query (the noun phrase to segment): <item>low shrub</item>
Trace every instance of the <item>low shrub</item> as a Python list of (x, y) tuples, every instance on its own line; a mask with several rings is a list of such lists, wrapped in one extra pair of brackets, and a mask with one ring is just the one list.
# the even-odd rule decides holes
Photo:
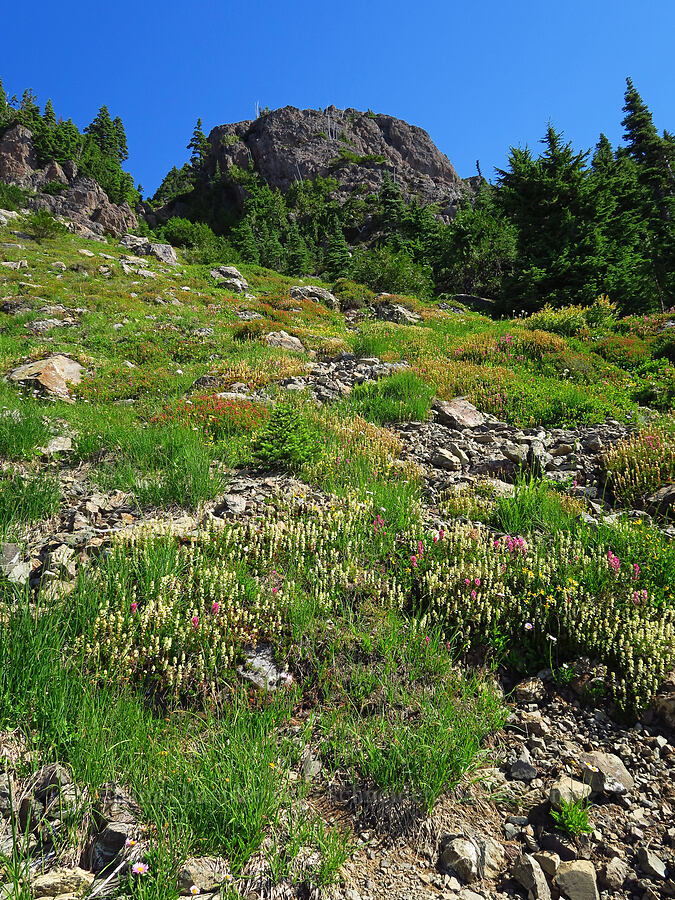
[(173, 404), (167, 405), (161, 413), (152, 419), (153, 423), (160, 425), (178, 423), (193, 427), (198, 426), (216, 441), (224, 439), (238, 433), (255, 431), (269, 419), (269, 409), (261, 404), (243, 400), (224, 399), (212, 394), (195, 394), (189, 399), (183, 399)]
[(644, 340), (634, 335), (627, 335), (611, 334), (601, 339), (595, 346), (595, 351), (607, 361), (626, 369), (633, 369), (643, 363), (648, 355), (648, 347)]
[(516, 669), (528, 670), (544, 664), (554, 666), (582, 655), (591, 657), (604, 667), (606, 688), (623, 710), (637, 710), (647, 705), (675, 663), (675, 607), (662, 605), (648, 587), (644, 573), (633, 554), (620, 559), (613, 550), (613, 535), (631, 526), (610, 529), (594, 542), (589, 529), (571, 533), (564, 529), (543, 537), (510, 535), (500, 538), (480, 527), (455, 521), (430, 534), (411, 533), (408, 539), (409, 596), (418, 598), (419, 626), (422, 636), (426, 629), (441, 626), (443, 639), (460, 641), (467, 647), (490, 647)]
[(564, 336), (588, 337), (591, 331), (599, 331), (611, 328), (616, 321), (616, 308), (606, 295), (600, 295), (591, 306), (572, 305), (555, 309), (549, 304), (525, 320), (524, 324), (528, 328), (552, 332)]
[(240, 342), (259, 340), (263, 338), (268, 332), (270, 328), (269, 323), (260, 319), (242, 323), (236, 326), (233, 331), (233, 339)]
[(68, 189), (68, 185), (62, 182), (58, 181), (50, 181), (43, 185), (41, 189), (42, 192), (55, 196), (59, 195), (59, 194)]
[(375, 296), (374, 292), (365, 286), (357, 283), (346, 278), (340, 278), (332, 285), (332, 293), (337, 297), (340, 302), (340, 309), (344, 311), (352, 309), (359, 309), (370, 304)]
[(671, 417), (662, 419), (642, 428), (639, 432), (616, 444), (603, 454), (602, 463), (607, 485), (614, 499), (622, 505), (635, 505), (644, 496), (652, 493), (662, 485), (675, 480), (675, 421)]
[(24, 217), (24, 228), (39, 241), (46, 239), (51, 239), (67, 232), (66, 226), (62, 223), (56, 220), (47, 210), (42, 209)]
[(659, 359), (667, 359), (671, 364), (675, 364), (675, 328), (670, 328), (657, 336), (654, 341), (652, 347), (652, 357)]

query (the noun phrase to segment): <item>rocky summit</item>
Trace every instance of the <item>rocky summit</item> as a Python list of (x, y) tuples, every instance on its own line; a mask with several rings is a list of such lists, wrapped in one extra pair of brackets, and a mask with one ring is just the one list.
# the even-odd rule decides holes
[[(233, 165), (247, 170), (250, 166), (267, 184), (284, 192), (297, 182), (333, 176), (337, 179), (336, 195), (343, 202), (355, 191), (363, 193), (378, 192), (386, 176), (395, 179), (405, 197), (438, 204), (442, 215), (449, 217), (454, 216), (460, 197), (471, 193), (471, 185), (460, 178), (449, 160), (436, 146), (424, 129), (388, 115), (329, 106), (324, 110), (300, 109), (288, 106), (264, 113), (256, 119), (218, 126), (208, 135), (208, 148), (204, 163), (206, 172), (213, 178), (217, 170), (225, 174)], [(243, 203), (243, 195), (232, 195), (232, 202)], [(172, 207), (173, 214), (180, 214), (180, 206)], [(165, 218), (167, 210), (157, 213)]]

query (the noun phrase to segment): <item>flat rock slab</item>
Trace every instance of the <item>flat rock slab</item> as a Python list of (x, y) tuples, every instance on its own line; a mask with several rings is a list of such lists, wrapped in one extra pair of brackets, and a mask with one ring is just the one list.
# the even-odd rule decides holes
[(555, 885), (560, 891), (561, 895), (569, 900), (599, 900), (595, 869), (592, 863), (586, 860), (575, 860), (561, 863), (558, 873), (555, 879)]
[(476, 407), (463, 397), (457, 397), (450, 401), (439, 401), (434, 405), (437, 413), (437, 420), (440, 424), (459, 429), (481, 427), (485, 422), (485, 417)]
[(9, 377), (10, 381), (19, 382), (36, 381), (49, 393), (65, 398), (69, 398), (68, 384), (80, 384), (83, 368), (78, 362), (62, 355), (54, 355), (44, 359), (22, 365), (10, 372)]

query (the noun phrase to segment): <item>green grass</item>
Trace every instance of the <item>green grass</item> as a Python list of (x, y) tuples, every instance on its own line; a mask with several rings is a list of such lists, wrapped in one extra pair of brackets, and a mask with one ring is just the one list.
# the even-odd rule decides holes
[(341, 403), (341, 410), (345, 415), (356, 414), (378, 425), (409, 421), (422, 421), (427, 417), (433, 396), (433, 389), (417, 376), (409, 372), (402, 372), (382, 379), (378, 381), (356, 385), (349, 397)]
[(39, 521), (51, 517), (59, 509), (59, 490), (58, 481), (51, 476), (39, 473), (26, 475), (11, 470), (0, 475), (0, 529), (10, 529), (15, 526)]
[[(35, 590), (5, 585), (0, 593), (0, 729), (19, 730), (28, 740), (33, 765), (59, 758), (92, 793), (112, 779), (126, 785), (140, 802), (149, 837), (147, 879), (129, 879), (120, 893), (143, 900), (176, 900), (175, 870), (189, 853), (224, 855), (237, 881), (253, 859), (262, 860), (273, 883), (289, 878), (319, 886), (335, 880), (353, 845), (353, 833), (329, 822), (337, 810), (384, 833), (423, 816), (481, 760), (488, 736), (501, 727), (505, 711), (484, 670), (468, 667), (464, 654), (479, 649), (486, 662), (525, 672), (585, 655), (599, 661), (605, 691), (628, 715), (647, 705), (673, 660), (675, 546), (646, 521), (589, 527), (579, 518), (583, 507), (560, 488), (534, 479), (521, 480), (507, 498), (480, 484), (440, 505), (447, 524), (428, 530), (422, 471), (400, 458), (402, 447), (387, 424), (427, 418), (432, 397), (466, 396), (483, 410), (517, 426), (564, 426), (613, 419), (636, 421), (638, 401), (669, 410), (675, 396), (675, 372), (662, 331), (666, 316), (618, 319), (612, 314), (549, 311), (533, 321), (494, 321), (473, 312), (451, 313), (413, 299), (399, 298), (423, 317), (413, 328), (364, 319), (351, 331), (342, 316), (318, 303), (290, 299), (292, 279), (256, 266), (240, 266), (254, 296), (247, 299), (216, 288), (206, 265), (182, 263), (169, 273), (147, 258), (156, 279), (122, 275), (120, 247), (57, 234), (43, 243), (3, 249), (5, 259), (29, 258), (29, 270), (0, 270), (2, 293), (31, 309), (20, 317), (0, 313), (0, 375), (23, 361), (58, 352), (78, 358), (86, 372), (72, 402), (38, 400), (9, 383), (0, 383), (0, 494), (0, 530), (20, 539), (22, 527), (54, 515), (64, 478), (81, 476), (104, 492), (127, 491), (149, 517), (158, 506), (179, 516), (225, 491), (232, 465), (253, 463), (287, 471), (308, 485), (309, 498), (270, 502), (260, 519), (187, 536), (139, 530), (134, 540), (118, 537), (78, 573), (73, 593), (47, 605)], [(307, 348), (327, 357), (350, 348), (359, 356), (408, 361), (412, 369), (354, 389), (349, 397), (324, 409), (299, 399), (267, 409), (219, 402), (215, 395), (237, 383), (277, 398), (277, 381), (305, 372), (310, 358), (266, 347), (264, 333), (282, 328), (298, 335)], [(644, 440), (606, 465), (627, 499), (674, 478), (669, 437), (657, 458)], [(245, 690), (235, 670), (247, 641), (269, 640), (293, 681), (274, 695)], [(77, 323), (38, 337), (23, 326), (45, 316), (43, 300)], [(311, 748), (337, 792), (326, 794), (323, 775), (310, 787), (297, 778), (302, 753)], [(54, 433), (72, 435), (76, 452), (49, 462), (36, 454)], [(238, 342), (241, 308), (259, 312), (262, 337)], [(342, 284), (345, 303), (370, 305), (370, 291)], [(298, 868), (307, 846), (319, 852), (307, 872)], [(18, 853), (9, 877), (18, 882), (22, 860)], [(479, 521), (511, 536), (499, 541)], [(187, 656), (178, 686), (179, 655)], [(214, 654), (217, 640), (231, 655)]]

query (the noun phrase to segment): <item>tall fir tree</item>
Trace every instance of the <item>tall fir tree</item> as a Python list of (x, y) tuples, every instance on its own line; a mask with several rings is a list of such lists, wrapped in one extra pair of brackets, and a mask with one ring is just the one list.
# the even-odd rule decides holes
[(56, 125), (56, 118), (53, 106), (51, 99), (48, 99), (46, 103), (43, 115), (43, 120), (45, 124), (48, 128), (54, 128)]
[(117, 156), (121, 164), (128, 159), (128, 151), (127, 140), (124, 127), (120, 117), (116, 116), (112, 122), (114, 133), (116, 137), (116, 144)]
[(625, 94), (623, 127), (626, 152), (636, 164), (638, 181), (643, 189), (641, 196), (638, 200), (640, 211), (647, 226), (646, 241), (659, 303), (662, 309), (671, 304), (675, 298), (675, 167), (673, 163), (673, 146), (669, 135), (660, 137), (653, 122), (651, 113), (629, 77)]
[(191, 151), (191, 157), (190, 161), (192, 166), (196, 169), (201, 167), (206, 157), (209, 147), (209, 143), (203, 131), (201, 118), (198, 118), (190, 141), (186, 148)]
[(349, 249), (347, 244), (341, 226), (336, 216), (333, 221), (332, 228), (327, 240), (324, 261), (324, 267), (329, 278), (334, 279), (346, 275), (348, 272), (350, 261)]
[(576, 302), (590, 303), (600, 291), (597, 274), (602, 246), (601, 236), (597, 225), (593, 195), (586, 165), (587, 153), (574, 153), (570, 143), (563, 143), (562, 134), (549, 125), (542, 141), (546, 151), (535, 161), (528, 149), (511, 149), (508, 170), (498, 170), (499, 200), (504, 213), (517, 227), (517, 256), (513, 274), (504, 280), (503, 296), (508, 307), (536, 308), (547, 302), (558, 305)]

